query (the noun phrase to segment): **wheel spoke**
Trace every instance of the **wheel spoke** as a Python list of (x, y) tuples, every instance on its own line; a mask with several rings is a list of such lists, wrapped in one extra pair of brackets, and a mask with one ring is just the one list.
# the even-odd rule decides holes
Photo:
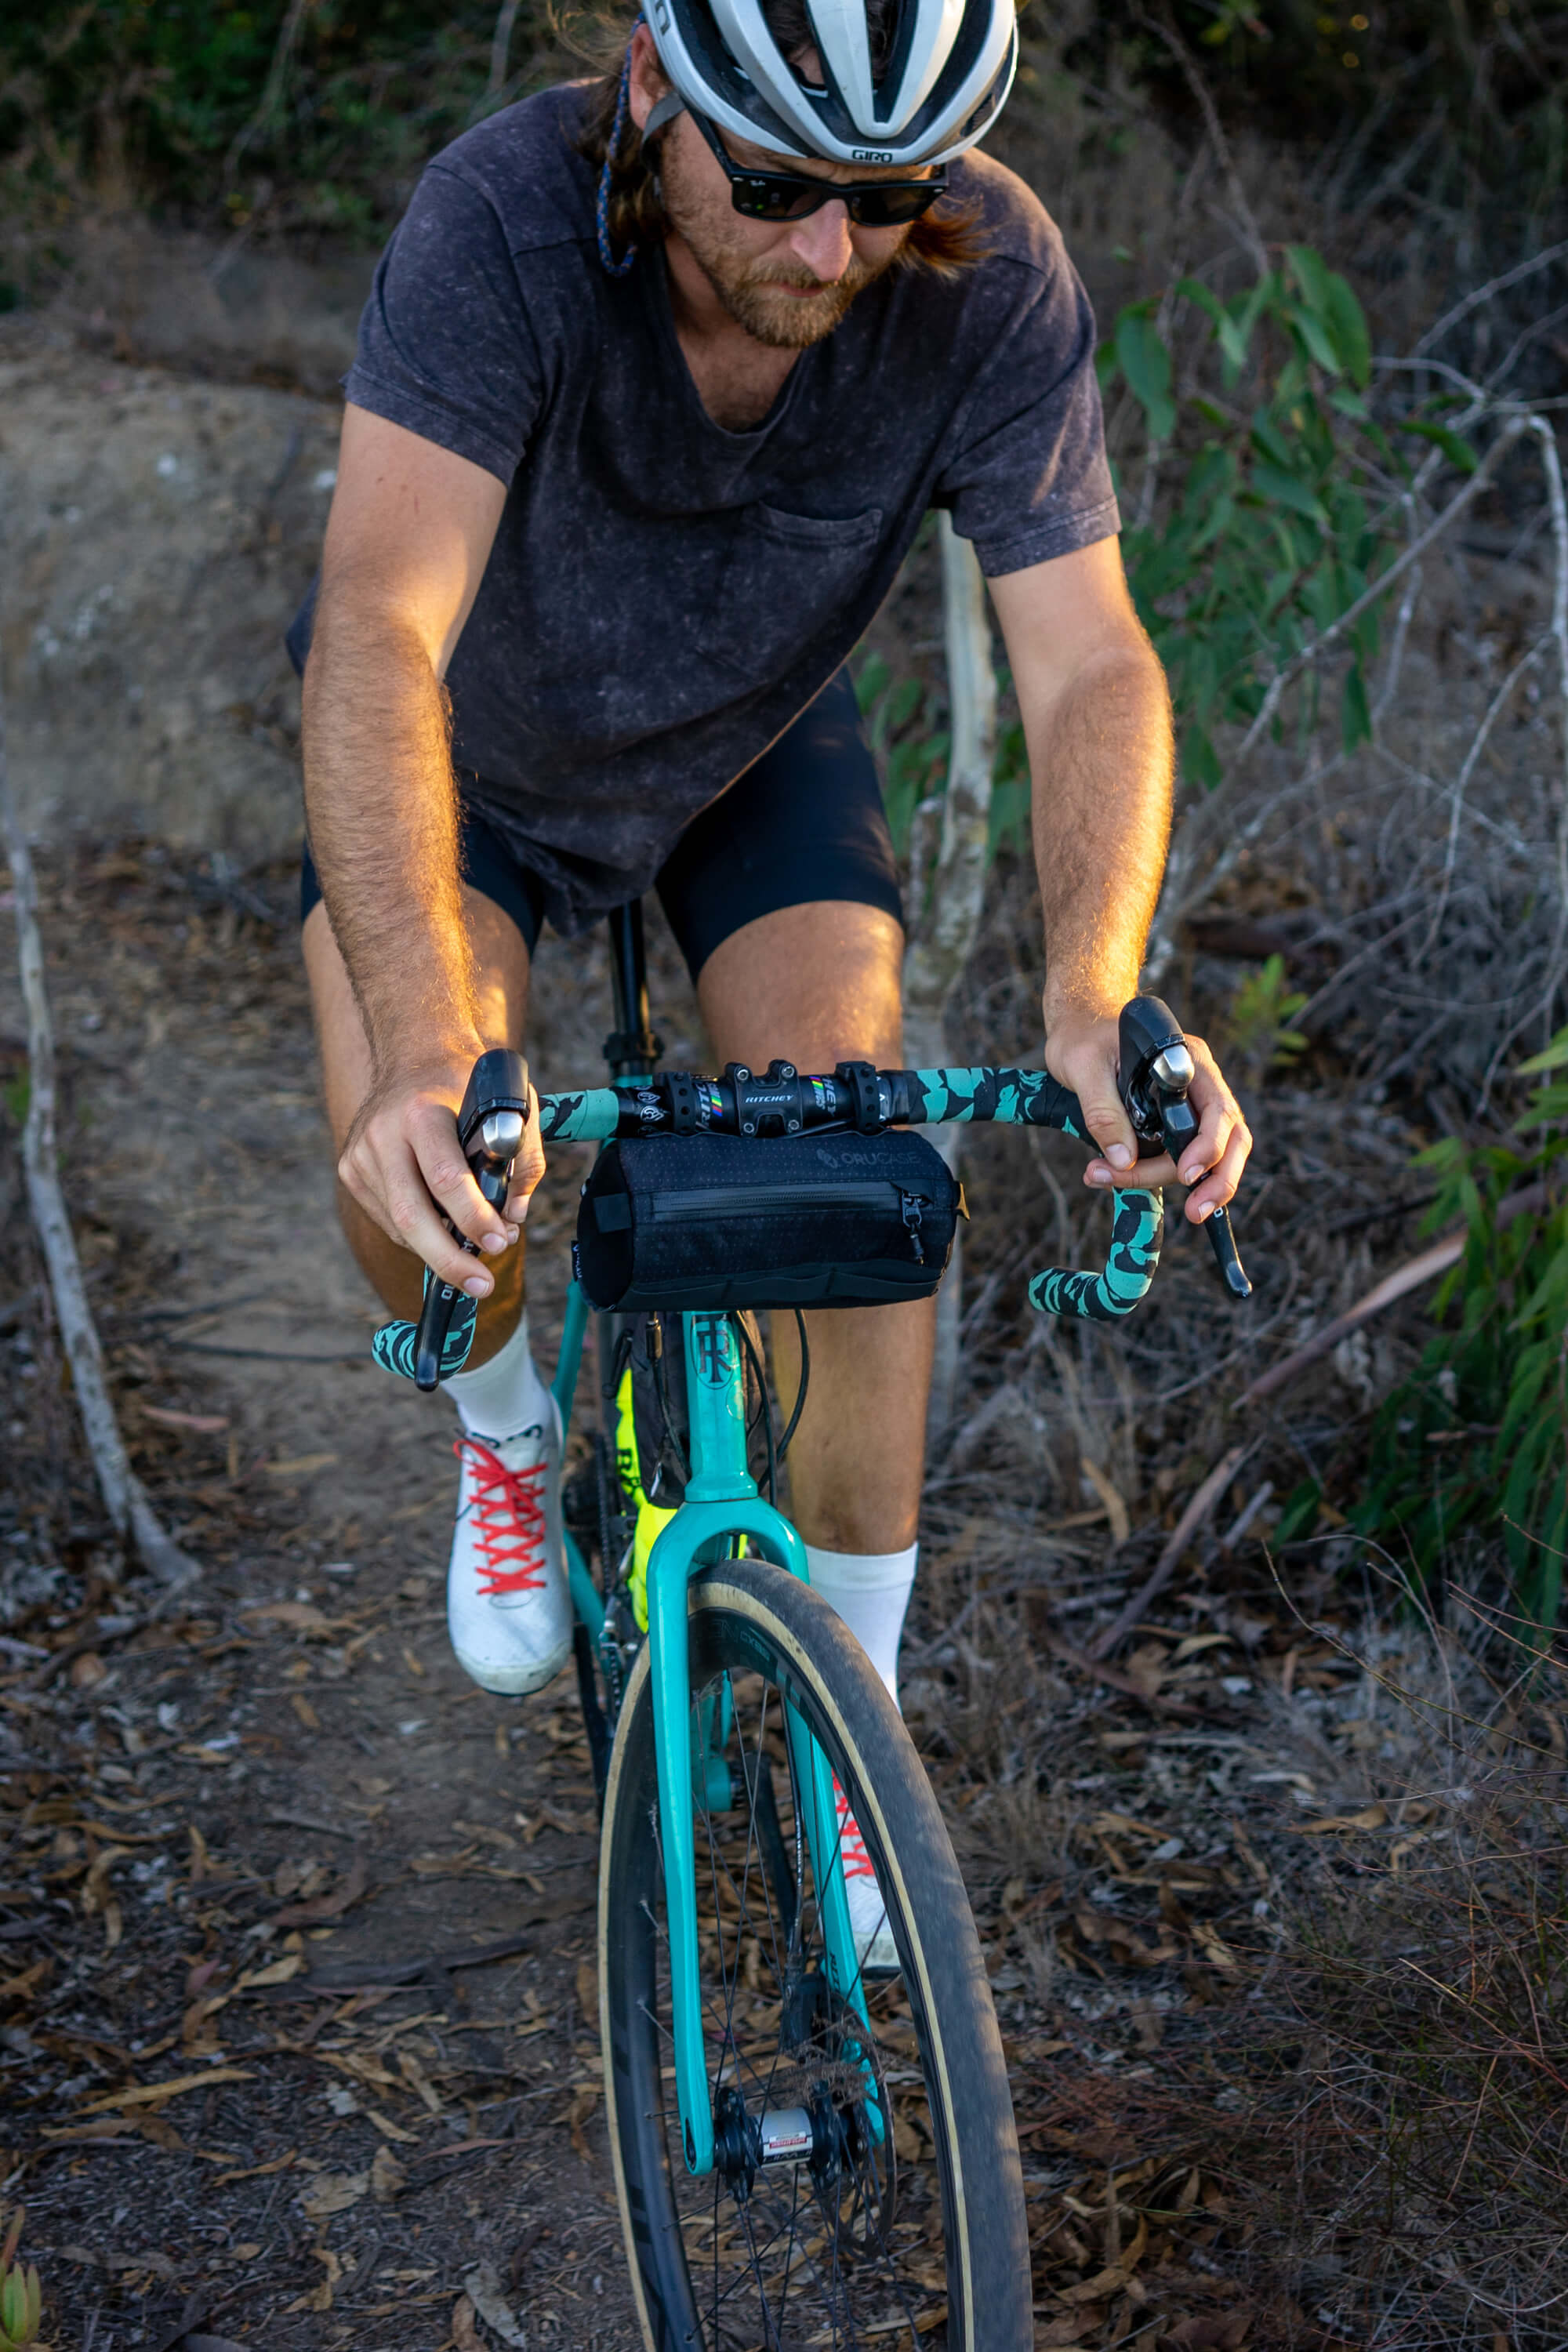
[[(695, 1777), (697, 1998), (716, 2156), (706, 2177), (688, 2172), (675, 2074), (650, 1670), (641, 1660), (633, 1673), (606, 1809), (608, 2067), (629, 2245), (646, 2293), (644, 2339), (717, 2352), (1011, 2352), (1032, 2336), (1023, 2205), (1001, 2048), (985, 1998), (973, 1926), (937, 1809), (907, 1743), (877, 1725), (869, 1670), (812, 1595), (748, 1561), (714, 1573), (722, 1597), (691, 1610), (690, 1706), (708, 1744)], [(834, 1990), (826, 1964), (825, 1896), (843, 1867), (836, 1813), (810, 1835), (821, 1775), (796, 1775), (791, 1709), (808, 1726), (861, 1825), (907, 1972)], [(986, 2283), (985, 2325), (979, 2325), (969, 2281)], [(948, 2236), (958, 2226), (968, 2233), (962, 2256)]]

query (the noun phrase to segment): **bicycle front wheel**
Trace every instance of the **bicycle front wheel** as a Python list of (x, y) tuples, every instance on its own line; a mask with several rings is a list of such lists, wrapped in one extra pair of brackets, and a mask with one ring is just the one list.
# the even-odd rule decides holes
[[(806, 1586), (767, 1562), (729, 1561), (692, 1580), (688, 1620), (693, 1718), (729, 1769), (729, 1804), (711, 1801), (725, 1777), (710, 1769), (695, 1795), (700, 1993), (720, 2159), (707, 2179), (687, 2174), (675, 2089), (650, 1665), (646, 1644), (628, 1681), (606, 1788), (601, 1853), (599, 1961), (607, 2119), (628, 2257), (647, 2352), (794, 2352), (794, 2347), (868, 2347), (872, 2352), (1025, 2352), (1034, 2340), (1022, 2179), (1005, 2067), (977, 1937), (952, 1850), (923, 1769), (882, 1685), (833, 1610)], [(830, 1989), (806, 1819), (813, 1791), (796, 1786), (785, 1729), (785, 1695), (825, 1753), (856, 1817), (887, 1908), (900, 1969), (863, 1986), (868, 2020)], [(820, 1842), (839, 1869), (835, 1835)]]

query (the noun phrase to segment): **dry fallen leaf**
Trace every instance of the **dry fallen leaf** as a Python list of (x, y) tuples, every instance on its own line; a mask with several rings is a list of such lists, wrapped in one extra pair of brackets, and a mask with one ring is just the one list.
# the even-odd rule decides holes
[(284, 1984), (292, 1980), (306, 1967), (303, 1953), (296, 1951), (288, 1953), (279, 1959), (253, 1971), (247, 1971), (237, 1981), (235, 1990)]
[(342, 2263), (339, 2255), (330, 2248), (319, 2245), (310, 2249), (314, 2257), (325, 2266), (325, 2275), (317, 2287), (285, 2307), (287, 2312), (308, 2311), (323, 2314), (332, 2308), (334, 2287), (342, 2277)]
[(1224, 2315), (1194, 2315), (1176, 2322), (1161, 2339), (1163, 2352), (1239, 2352), (1250, 2326), (1253, 2315), (1248, 2308)]
[(366, 2108), (367, 2119), (388, 2138), (405, 2144), (417, 2144), (418, 2135), (405, 2128), (374, 2107)]
[(1163, 2040), (1164, 2014), (1151, 2001), (1145, 1999), (1133, 2001), (1130, 2012), (1140, 2049), (1145, 2052), (1152, 2052), (1160, 2047)]
[(1239, 1974), (1239, 1964), (1235, 1955), (1215, 1929), (1207, 1922), (1198, 1921), (1192, 1927), (1193, 1940), (1208, 1961), (1224, 1975)]
[(286, 1630), (323, 1637), (352, 1628), (354, 1620), (348, 1618), (330, 1618), (312, 1603), (285, 1600), (245, 1608), (244, 1613), (254, 1622), (271, 1622)]
[(0, 2002), (29, 2000), (33, 1991), (52, 1973), (53, 1958), (47, 1956), (19, 1973), (0, 1980)]
[(1118, 1545), (1127, 1542), (1130, 1533), (1130, 1522), (1127, 1506), (1119, 1490), (1105, 1470), (1086, 1457), (1080, 1457), (1080, 1467), (1105, 1509), (1114, 1543)]
[(1301, 1834), (1310, 1836), (1373, 1831), (1387, 1825), (1388, 1811), (1382, 1802), (1375, 1802), (1353, 1815), (1326, 1817), (1312, 1822), (1293, 1824)]
[(174, 2077), (162, 2083), (139, 2085), (101, 2095), (86, 2103), (80, 2112), (84, 2115), (112, 2108), (125, 2108), (156, 2104), (221, 2082), (247, 2082), (255, 2078), (250, 2071), (226, 2064)]
[(411, 2051), (398, 2051), (398, 2063), (405, 2082), (434, 2116), (442, 2113), (442, 2104), (439, 2095), (417, 2057)]
[(468, 2294), (463, 2294), (453, 2306), (450, 2326), (451, 2341), (456, 2352), (489, 2352), (477, 2328), (475, 2306)]
[(300, 2192), (300, 2202), (308, 2219), (314, 2222), (323, 2221), (337, 2213), (349, 2210), (362, 2200), (372, 2186), (372, 2173), (368, 2170), (353, 2174), (322, 2172), (312, 2177)]
[(212, 2184), (216, 2189), (234, 2182), (274, 2175), (291, 2167), (297, 2159), (299, 2151), (293, 2148), (283, 2155), (256, 2167), (226, 2171), (217, 2176)]
[(273, 1927), (301, 1927), (340, 1917), (367, 1892), (367, 1872), (363, 1856), (356, 1853), (347, 1872), (339, 1879), (336, 1887), (291, 1905), (272, 1916)]
[(406, 2183), (406, 2170), (388, 2147), (383, 2145), (376, 2149), (370, 2171), (371, 2192), (375, 2202), (383, 2205), (394, 2202)]
[(299, 1719), (305, 1728), (312, 1732), (321, 1730), (321, 1719), (309, 1700), (297, 1691), (291, 1697), (291, 1706)]
[(596, 2078), (575, 2085), (566, 2118), (571, 2141), (574, 2153), (586, 2161), (590, 2153), (583, 2126), (592, 2114), (603, 2086)]
[(523, 2348), (527, 2339), (515, 2314), (505, 2299), (499, 2273), (493, 2264), (484, 2263), (466, 2276), (465, 2284), (468, 2297), (488, 2327), (508, 2347)]
[(72, 1687), (79, 1689), (91, 1688), (107, 1678), (108, 1670), (101, 1657), (96, 1652), (89, 1651), (77, 1655), (68, 1670), (68, 1679)]
[(1100, 1811), (1091, 1818), (1089, 1828), (1095, 1834), (1137, 1836), (1156, 1844), (1163, 1842), (1167, 1835), (1166, 1830), (1144, 1823), (1128, 1815), (1114, 1811)]
[(264, 1465), (268, 1475), (279, 1478), (308, 1475), (337, 1463), (339, 1457), (335, 1452), (321, 1452), (295, 1457), (275, 1460)]

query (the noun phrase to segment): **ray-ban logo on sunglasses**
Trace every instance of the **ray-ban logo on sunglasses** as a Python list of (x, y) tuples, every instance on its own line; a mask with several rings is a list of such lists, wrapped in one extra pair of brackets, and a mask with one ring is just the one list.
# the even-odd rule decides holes
[(857, 163), (880, 164), (890, 163), (895, 160), (891, 152), (867, 148), (858, 148), (851, 151), (851, 160)]

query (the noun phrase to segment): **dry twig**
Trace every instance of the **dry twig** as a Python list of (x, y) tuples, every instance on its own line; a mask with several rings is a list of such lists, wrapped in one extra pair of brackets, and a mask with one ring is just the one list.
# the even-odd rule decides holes
[(75, 1240), (57, 1173), (55, 1059), (33, 866), (12, 789), (5, 759), (4, 704), (0, 701), (0, 821), (14, 883), (19, 968), (27, 1019), (30, 1090), (23, 1139), (23, 1155), (29, 1201), (50, 1278), (56, 1314), (70, 1368), (87, 1440), (109, 1517), (122, 1538), (130, 1538), (147, 1568), (173, 1587), (185, 1586), (200, 1574), (196, 1564), (166, 1533), (129, 1463), (105, 1382), (100, 1347), (85, 1293)]
[[(1236, 1402), (1237, 1411), (1275, 1392), (1338, 1344), (1340, 1340), (1409, 1293), (1447, 1271), (1461, 1256), (1468, 1235), (1464, 1230), (1449, 1234), (1389, 1275), (1352, 1307), (1331, 1322), (1251, 1384)], [(1537, 1183), (1508, 1197), (1499, 1206), (1496, 1222), (1499, 1229), (1542, 1206), (1548, 1194), (1544, 1184)]]
[(1097, 1662), (1109, 1659), (1172, 1577), (1189, 1541), (1203, 1526), (1239, 1470), (1247, 1450), (1244, 1444), (1231, 1447), (1206, 1476), (1190, 1500), (1145, 1583), (1128, 1600), (1110, 1626), (1091, 1643), (1089, 1654)]

